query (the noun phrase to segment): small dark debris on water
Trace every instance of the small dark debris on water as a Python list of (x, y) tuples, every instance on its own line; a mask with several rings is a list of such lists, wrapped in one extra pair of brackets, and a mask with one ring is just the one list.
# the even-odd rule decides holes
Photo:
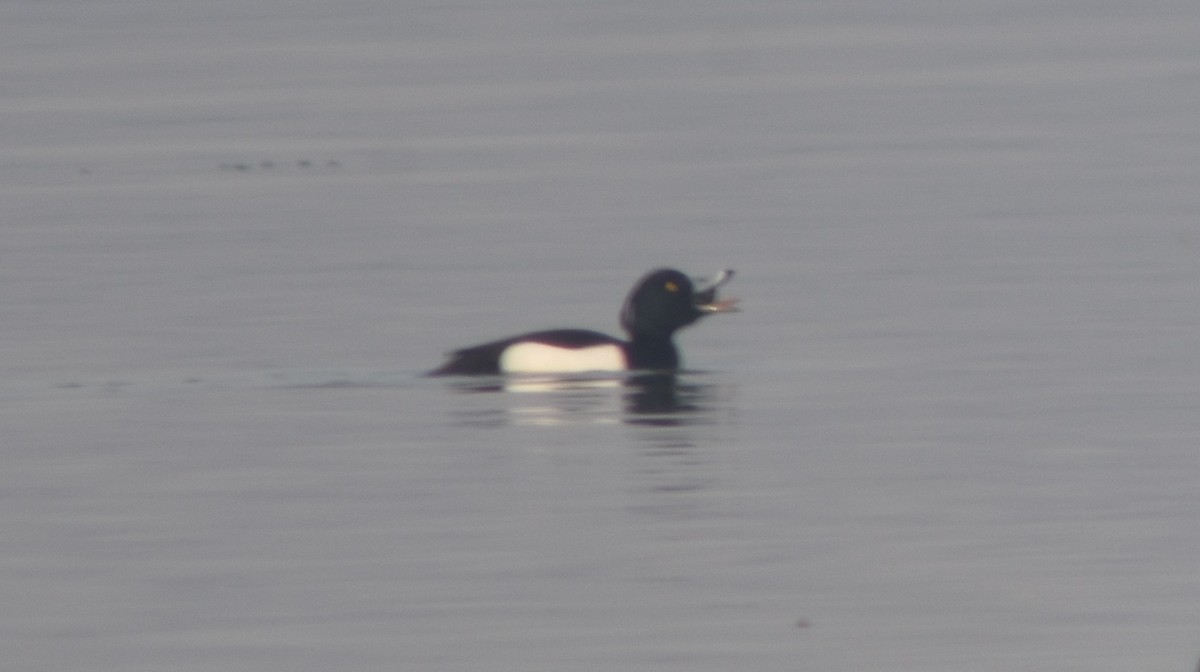
[(811, 622), (805, 618), (801, 618), (796, 621), (795, 626), (799, 629), (806, 629), (811, 627)]
[(341, 163), (333, 158), (322, 161), (316, 161), (309, 159), (298, 159), (293, 164), (281, 163), (275, 160), (265, 159), (255, 163), (247, 162), (234, 162), (220, 163), (218, 167), (221, 171), (246, 172), (257, 170), (271, 170), (292, 165), (297, 168), (307, 170), (317, 168), (337, 169), (341, 167)]

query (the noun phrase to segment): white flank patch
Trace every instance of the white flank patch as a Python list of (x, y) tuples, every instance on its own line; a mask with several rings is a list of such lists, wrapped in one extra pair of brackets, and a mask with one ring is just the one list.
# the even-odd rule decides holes
[(533, 342), (523, 342), (511, 346), (504, 350), (499, 361), (500, 371), (514, 373), (574, 373), (594, 371), (622, 371), (628, 367), (623, 350), (616, 345), (608, 344), (579, 348), (567, 348)]

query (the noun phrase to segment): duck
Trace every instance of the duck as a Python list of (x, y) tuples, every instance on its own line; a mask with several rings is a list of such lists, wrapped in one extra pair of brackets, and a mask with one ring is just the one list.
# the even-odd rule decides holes
[(681, 367), (681, 357), (673, 339), (675, 332), (709, 315), (737, 311), (737, 299), (717, 299), (717, 289), (733, 278), (734, 270), (724, 269), (709, 277), (695, 280), (674, 268), (660, 268), (646, 273), (631, 289), (619, 312), (619, 321), (629, 340), (623, 340), (597, 331), (569, 328), (534, 331), (448, 352), (447, 362), (426, 374), (432, 376), (463, 375), (489, 375), (531, 373), (546, 374), (634, 371), (675, 372)]

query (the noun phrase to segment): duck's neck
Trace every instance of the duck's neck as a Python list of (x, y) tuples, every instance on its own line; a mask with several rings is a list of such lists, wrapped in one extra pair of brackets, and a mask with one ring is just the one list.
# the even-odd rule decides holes
[(676, 370), (679, 365), (679, 354), (670, 336), (650, 335), (634, 333), (631, 337), (628, 349), (630, 368), (636, 370)]

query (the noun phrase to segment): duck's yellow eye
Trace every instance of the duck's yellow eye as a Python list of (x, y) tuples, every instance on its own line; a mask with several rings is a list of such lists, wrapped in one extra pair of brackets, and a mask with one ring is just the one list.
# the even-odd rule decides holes
[(667, 291), (673, 293), (678, 292), (679, 288), (678, 284), (673, 281), (667, 281), (664, 286)]

